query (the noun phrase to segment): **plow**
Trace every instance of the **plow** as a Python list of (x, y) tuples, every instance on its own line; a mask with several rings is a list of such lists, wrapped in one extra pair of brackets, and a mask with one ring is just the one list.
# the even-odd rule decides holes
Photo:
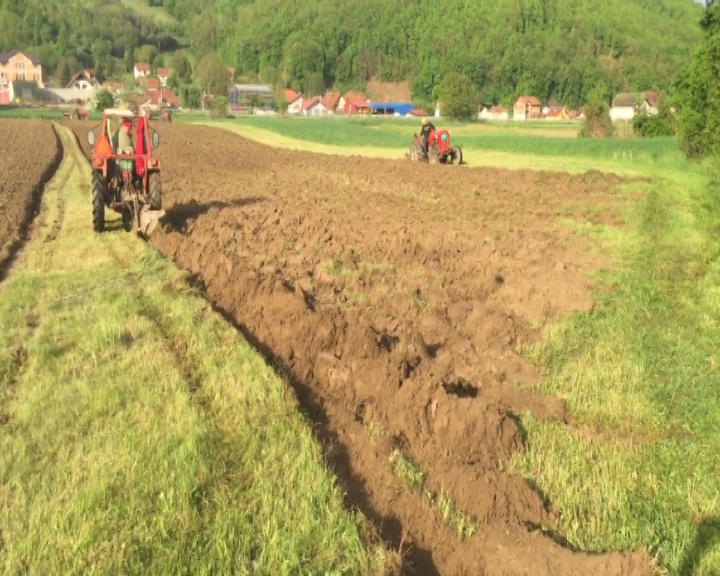
[[(88, 131), (88, 143), (94, 147), (91, 160), (92, 170), (92, 209), (93, 231), (101, 232), (105, 231), (105, 206), (121, 214), (124, 229), (129, 232), (134, 228), (138, 236), (147, 239), (165, 213), (162, 208), (161, 163), (152, 153), (159, 145), (159, 133), (149, 130), (148, 119), (129, 110), (119, 109), (108, 109), (104, 111), (100, 135), (96, 139), (95, 130)], [(122, 124), (127, 125), (137, 138), (131, 154), (119, 146), (119, 131)], [(114, 124), (117, 130), (112, 130)]]
[(412, 161), (426, 162), (430, 164), (448, 164), (457, 165), (462, 164), (463, 157), (461, 147), (451, 144), (450, 133), (448, 129), (441, 129), (431, 131), (428, 140), (428, 151), (427, 156), (424, 151), (423, 139), (418, 134), (414, 134), (414, 138), (409, 151), (405, 156)]

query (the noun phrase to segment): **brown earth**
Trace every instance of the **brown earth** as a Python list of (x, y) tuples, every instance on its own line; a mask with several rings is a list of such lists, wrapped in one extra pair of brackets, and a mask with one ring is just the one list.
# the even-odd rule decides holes
[(44, 121), (12, 120), (0, 120), (0, 202), (0, 280), (4, 275), (13, 257), (26, 238), (30, 224), (38, 210), (43, 186), (49, 180), (59, 164), (62, 156), (62, 148), (52, 125)]
[[(153, 246), (188, 270), (214, 303), (273, 362), (287, 371), (303, 408), (315, 423), (330, 464), (343, 482), (349, 506), (356, 506), (375, 524), (386, 541), (404, 553), (403, 574), (476, 575), (652, 575), (651, 560), (645, 552), (589, 554), (572, 551), (554, 531), (560, 512), (524, 479), (504, 471), (510, 455), (526, 446), (520, 415), (527, 410), (542, 418), (570, 422), (563, 400), (533, 393), (539, 370), (522, 356), (522, 347), (539, 340), (538, 328), (558, 315), (593, 308), (586, 272), (604, 264), (586, 253), (589, 242), (556, 225), (560, 216), (583, 217), (620, 225), (615, 193), (621, 178), (593, 173), (579, 175), (416, 165), (408, 162), (333, 157), (272, 149), (214, 128), (159, 124), (166, 222), (151, 238)], [(422, 495), (397, 482), (389, 461), (396, 447), (423, 468), (425, 490), (449, 493), (460, 512), (477, 520), (481, 530), (463, 542)], [(86, 124), (70, 123), (84, 144)]]

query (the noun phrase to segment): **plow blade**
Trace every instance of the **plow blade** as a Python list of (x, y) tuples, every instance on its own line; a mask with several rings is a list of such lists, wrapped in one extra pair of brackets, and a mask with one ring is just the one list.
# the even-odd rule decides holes
[(165, 210), (155, 210), (144, 208), (140, 212), (139, 217), (137, 220), (137, 234), (142, 237), (148, 238), (158, 225), (158, 221), (165, 215)]

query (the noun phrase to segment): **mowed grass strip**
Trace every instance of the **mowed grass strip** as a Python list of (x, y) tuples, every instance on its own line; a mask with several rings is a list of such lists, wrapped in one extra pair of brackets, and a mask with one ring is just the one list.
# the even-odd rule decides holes
[(183, 273), (121, 228), (117, 215), (108, 226), (118, 230), (95, 236), (90, 225), (89, 171), (66, 128), (60, 128), (67, 155), (44, 199), (43, 226), (25, 251), (18, 268), (0, 289), (0, 399), (0, 566), (3, 574), (372, 574), (388, 560), (364, 519), (343, 509), (341, 491), (323, 464), (322, 456), (285, 383), (263, 362), (262, 358), (189, 287)]
[(563, 512), (560, 528), (573, 544), (589, 550), (622, 549), (649, 546), (669, 574), (703, 576), (720, 575), (720, 235), (720, 198), (717, 181), (697, 168), (671, 180), (658, 179), (642, 188), (645, 197), (628, 205), (625, 214), (627, 228), (602, 233), (603, 244), (622, 264), (598, 277), (609, 290), (597, 290), (595, 309), (589, 314), (575, 314), (546, 329), (548, 344), (530, 353), (546, 372), (539, 391), (567, 399), (575, 426), (570, 429), (560, 424), (542, 423), (526, 415), (530, 449), (512, 462), (515, 470), (536, 480)]
[[(560, 138), (532, 135), (541, 129), (531, 130), (489, 128), (483, 131), (482, 126), (460, 124), (451, 128), (451, 139), (462, 147), (464, 161), (470, 168), (491, 167), (509, 169), (524, 169), (578, 173), (594, 170), (632, 176), (641, 176), (651, 172), (671, 179), (679, 175), (683, 179), (687, 167), (673, 138), (638, 139), (620, 138), (590, 140), (564, 137)], [(356, 155), (383, 159), (404, 159), (412, 141), (413, 132), (419, 132), (418, 125), (407, 126), (407, 121), (386, 119), (366, 120), (367, 124), (360, 120), (340, 118), (252, 118), (216, 120), (193, 118), (188, 122), (222, 128), (272, 147), (342, 156)], [(455, 170), (467, 167), (441, 167), (437, 169)], [(439, 119), (435, 125), (441, 126)]]

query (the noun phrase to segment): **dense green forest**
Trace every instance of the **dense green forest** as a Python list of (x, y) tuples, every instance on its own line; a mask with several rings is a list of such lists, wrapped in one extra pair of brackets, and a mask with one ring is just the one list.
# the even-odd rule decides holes
[(533, 93), (543, 101), (555, 99), (577, 107), (595, 86), (604, 84), (608, 96), (619, 90), (670, 90), (672, 77), (689, 62), (700, 38), (701, 5), (688, 0), (510, 0), (501, 3), (494, 0), (231, 0), (144, 0), (149, 5), (162, 7), (178, 22), (170, 29), (123, 6), (119, 1), (0, 0), (0, 49), (21, 48), (36, 51), (50, 73), (60, 66), (95, 65), (111, 76), (129, 71), (133, 57), (161, 61), (163, 56), (177, 47), (177, 38), (184, 36), (197, 56), (212, 52), (243, 75), (259, 75), (264, 82), (287, 85), (310, 94), (332, 87), (340, 89), (361, 88), (368, 78), (410, 81), (414, 99), (427, 104), (436, 100), (443, 75), (450, 71), (462, 72), (472, 80), (484, 101), (509, 104), (521, 93)]

